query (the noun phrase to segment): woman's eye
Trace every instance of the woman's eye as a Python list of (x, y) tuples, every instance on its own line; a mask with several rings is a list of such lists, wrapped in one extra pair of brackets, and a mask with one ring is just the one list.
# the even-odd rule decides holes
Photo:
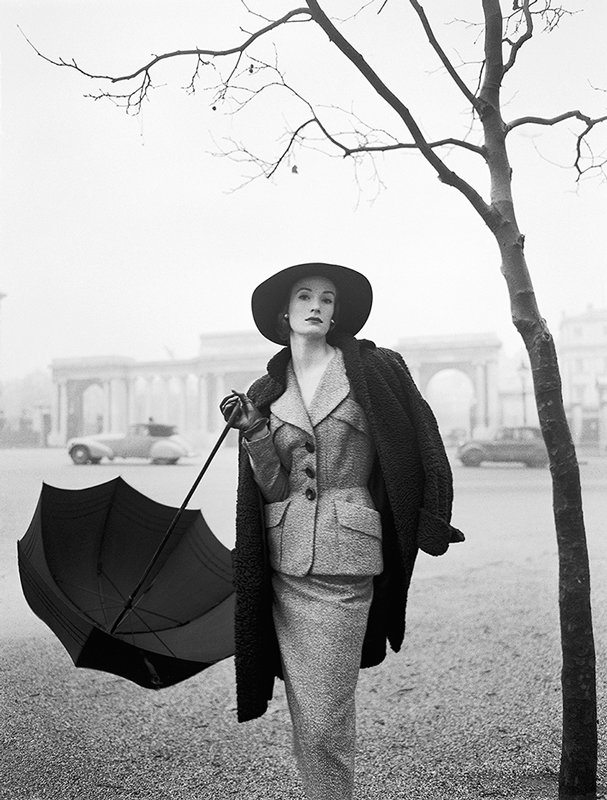
[(324, 297), (323, 302), (327, 304), (331, 304), (333, 303), (333, 299), (331, 298), (325, 298)]
[(303, 300), (307, 300), (309, 299), (309, 295), (307, 293), (303, 293), (299, 295), (298, 294), (298, 299)]

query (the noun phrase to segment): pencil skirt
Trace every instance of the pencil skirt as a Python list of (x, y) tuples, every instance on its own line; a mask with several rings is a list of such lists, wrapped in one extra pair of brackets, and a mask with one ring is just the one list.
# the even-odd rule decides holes
[(308, 800), (350, 800), (353, 794), (355, 743), (355, 692), (360, 666), (362, 649), (373, 592), (373, 576), (342, 576), (310, 575), (298, 577), (275, 572), (273, 576), (273, 616), (281, 657), (287, 698), (293, 727), (293, 744), (299, 772)]

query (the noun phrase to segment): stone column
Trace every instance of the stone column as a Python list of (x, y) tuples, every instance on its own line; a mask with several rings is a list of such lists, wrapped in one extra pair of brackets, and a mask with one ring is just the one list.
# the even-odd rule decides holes
[(486, 378), (487, 420), (489, 428), (497, 428), (500, 423), (499, 395), (498, 384), (498, 368), (497, 361), (487, 361), (485, 374)]
[(61, 381), (59, 388), (59, 423), (58, 438), (60, 444), (65, 444), (67, 441), (68, 413), (68, 402), (67, 381)]
[(148, 376), (145, 378), (144, 389), (144, 421), (147, 422), (154, 414), (153, 404), (154, 388), (154, 376)]
[(209, 433), (208, 410), (208, 386), (206, 376), (202, 375), (198, 376), (197, 418), (197, 422), (200, 435), (205, 436)]
[(126, 423), (127, 427), (134, 423), (142, 421), (139, 418), (139, 412), (137, 400), (137, 378), (126, 378), (126, 390), (127, 394), (126, 401)]
[(177, 421), (179, 433), (185, 433), (188, 429), (188, 412), (187, 408), (188, 398), (187, 390), (188, 386), (188, 375), (183, 375), (179, 376), (178, 391), (178, 419)]
[(109, 381), (110, 390), (109, 395), (109, 407), (108, 411), (109, 421), (109, 430), (111, 434), (117, 432), (117, 389), (116, 380), (112, 378)]
[(161, 379), (161, 406), (162, 420), (157, 420), (163, 424), (171, 424), (173, 420), (169, 419), (170, 411), (170, 382), (171, 378), (164, 375)]
[(597, 387), (599, 407), (598, 414), (598, 440), (599, 452), (603, 455), (607, 455), (607, 377), (600, 376), (597, 380)]
[(486, 384), (485, 365), (482, 363), (475, 363), (475, 378), (474, 385), (475, 389), (476, 411), (476, 425), (481, 428), (484, 433), (487, 427), (487, 414), (486, 391)]
[(112, 415), (113, 431), (118, 432), (125, 432), (127, 428), (128, 408), (128, 379), (124, 377), (113, 378), (112, 385)]
[(229, 393), (231, 387), (226, 387), (226, 377), (225, 373), (218, 373), (214, 375), (214, 397), (209, 397), (210, 404), (209, 407), (209, 429), (214, 432), (218, 431), (222, 426), (222, 420), (219, 408), (219, 401)]
[(50, 446), (59, 446), (63, 444), (63, 442), (61, 442), (59, 430), (60, 426), (60, 404), (61, 382), (55, 382), (53, 388), (51, 410), (51, 429), (48, 440)]
[(111, 429), (111, 384), (110, 380), (105, 380), (102, 386), (104, 394), (103, 417), (102, 433), (110, 433)]

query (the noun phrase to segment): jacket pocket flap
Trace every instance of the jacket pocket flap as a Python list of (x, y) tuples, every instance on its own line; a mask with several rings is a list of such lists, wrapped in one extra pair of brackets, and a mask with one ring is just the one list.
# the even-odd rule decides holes
[(344, 501), (335, 501), (335, 507), (338, 521), (341, 526), (381, 539), (381, 519), (380, 515), (376, 510), (350, 502)]
[(275, 527), (281, 524), (286, 511), (292, 500), (288, 499), (287, 500), (270, 503), (265, 505), (265, 520), (267, 528)]

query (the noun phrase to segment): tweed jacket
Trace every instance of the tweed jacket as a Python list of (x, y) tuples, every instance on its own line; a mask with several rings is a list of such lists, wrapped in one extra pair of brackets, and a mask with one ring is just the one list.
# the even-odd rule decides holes
[(305, 406), (292, 365), (288, 365), (286, 390), (270, 407), (270, 433), (259, 440), (244, 443), (250, 457), (256, 481), (266, 501), (264, 511), (270, 566), (279, 572), (296, 576), (311, 574), (338, 575), (376, 575), (383, 571), (380, 513), (375, 509), (368, 486), (374, 461), (375, 451), (369, 424), (360, 405), (353, 399), (340, 350), (336, 349), (320, 381), (308, 411)]
[[(450, 524), (452, 503), (452, 474), (434, 416), (415, 385), (400, 354), (351, 337), (334, 335), (330, 342), (341, 350), (352, 396), (365, 412), (377, 454), (367, 487), (381, 516), (382, 542), (384, 570), (374, 578), (374, 592), (362, 654), (361, 667), (368, 667), (379, 663), (385, 658), (387, 641), (395, 652), (400, 649), (404, 637), (407, 594), (418, 548), (434, 556), (446, 553), (450, 542), (463, 541), (464, 535)], [(262, 715), (272, 694), (275, 676), (281, 677), (280, 657), (272, 619), (272, 599), (270, 554), (265, 529), (264, 499), (257, 485), (248, 452), (241, 439), (237, 501), (236, 542), (233, 559), (236, 600), (235, 621), (235, 655), (238, 719), (242, 722)], [(268, 363), (268, 372), (250, 387), (248, 395), (262, 413), (270, 417), (271, 407), (286, 391), (290, 349), (284, 348)]]

